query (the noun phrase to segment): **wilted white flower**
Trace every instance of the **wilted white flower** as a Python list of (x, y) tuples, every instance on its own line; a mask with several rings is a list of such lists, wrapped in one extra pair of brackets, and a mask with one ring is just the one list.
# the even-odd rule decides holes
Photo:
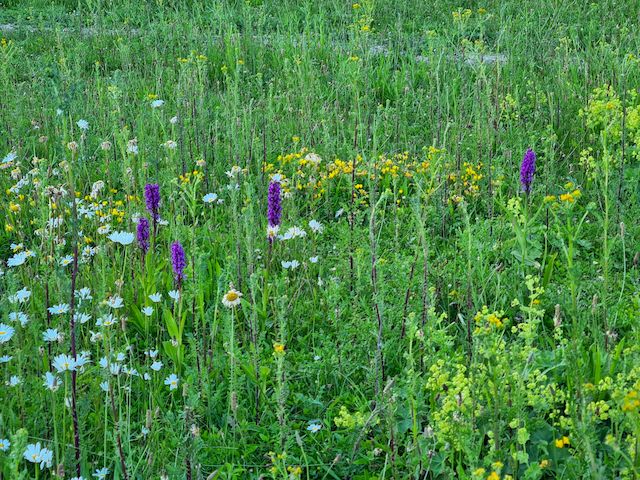
[(60, 381), (59, 377), (56, 376), (50, 372), (46, 372), (44, 376), (44, 381), (43, 386), (50, 390), (50, 391), (54, 392), (58, 389), (60, 385)]

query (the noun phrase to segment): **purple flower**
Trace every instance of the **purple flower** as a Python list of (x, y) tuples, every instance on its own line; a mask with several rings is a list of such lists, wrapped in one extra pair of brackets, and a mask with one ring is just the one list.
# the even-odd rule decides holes
[(186, 259), (184, 250), (180, 242), (174, 242), (171, 246), (171, 258), (174, 275), (174, 278), (179, 288), (184, 278), (184, 270), (186, 266)]
[(526, 194), (530, 194), (531, 187), (533, 180), (536, 168), (536, 154), (532, 149), (528, 149), (523, 158), (520, 171), (520, 182), (523, 190)]
[(150, 231), (149, 222), (146, 217), (141, 217), (138, 222), (137, 231), (137, 238), (138, 244), (144, 255), (148, 251), (149, 247), (149, 239)]
[(267, 218), (269, 226), (275, 227), (279, 225), (281, 220), (281, 214), (282, 210), (281, 205), (281, 188), (279, 182), (272, 181), (269, 185), (268, 194), (268, 207)]
[(160, 191), (158, 184), (146, 184), (145, 189), (145, 193), (146, 209), (150, 212), (155, 226), (155, 224), (159, 218)]

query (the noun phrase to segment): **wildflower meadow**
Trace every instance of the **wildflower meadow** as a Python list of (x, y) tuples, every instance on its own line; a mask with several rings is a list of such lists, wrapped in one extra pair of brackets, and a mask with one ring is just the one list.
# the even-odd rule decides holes
[(312, 0), (0, 0), (0, 480), (90, 479), (441, 480), (636, 479), (640, 478), (640, 5), (638, 1), (500, 0)]

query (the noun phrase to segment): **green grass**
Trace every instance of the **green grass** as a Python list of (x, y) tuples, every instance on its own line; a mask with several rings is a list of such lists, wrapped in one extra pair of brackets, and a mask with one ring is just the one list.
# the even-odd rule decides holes
[[(503, 1), (473, 2), (366, 1), (360, 2), (251, 0), (243, 2), (58, 0), (0, 1), (0, 158), (14, 151), (16, 158), (1, 165), (0, 184), (7, 195), (0, 203), (0, 355), (13, 357), (0, 365), (0, 478), (71, 478), (109, 468), (108, 478), (494, 479), (634, 479), (640, 472), (640, 279), (638, 273), (640, 245), (640, 41), (636, 31), (640, 8), (636, 2)], [(145, 184), (159, 183), (162, 221), (145, 256), (136, 243), (121, 246), (107, 238), (114, 231), (136, 232), (138, 218), (145, 215)], [(267, 241), (267, 192), (274, 173), (283, 177), (281, 235), (294, 226), (305, 229), (305, 237)], [(74, 374), (56, 369), (53, 359), (71, 352), (74, 336), (77, 354), (89, 352), (91, 360)], [(520, 164), (528, 147), (537, 153), (536, 171), (529, 195), (520, 188)], [(178, 286), (172, 270), (170, 247), (178, 240), (186, 250), (186, 279)], [(27, 445), (38, 442), (52, 452), (43, 469), (23, 457)], [(70, 313), (47, 313), (58, 304), (91, 317), (72, 325)], [(221, 300), (232, 287), (242, 293), (241, 304), (228, 309)], [(59, 378), (54, 391), (42, 385), (47, 371)], [(70, 300), (81, 288), (90, 288), (92, 298)], [(43, 331), (56, 328), (61, 337), (46, 343)], [(175, 390), (164, 383), (172, 373), (179, 379)], [(25, 288), (32, 293), (23, 303), (15, 296)], [(216, 193), (221, 202), (205, 203), (207, 193)], [(153, 350), (163, 367), (151, 370)], [(12, 267), (23, 251), (35, 254)], [(321, 222), (322, 232), (312, 231), (310, 220)], [(106, 302), (121, 297), (120, 309)], [(168, 295), (179, 288), (179, 301)]]

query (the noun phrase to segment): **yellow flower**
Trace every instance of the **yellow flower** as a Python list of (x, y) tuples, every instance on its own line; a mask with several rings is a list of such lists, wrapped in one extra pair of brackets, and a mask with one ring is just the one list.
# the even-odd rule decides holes
[(284, 353), (285, 346), (283, 344), (279, 343), (275, 343), (273, 344), (274, 352), (278, 354)]
[(487, 480), (500, 480), (500, 477), (498, 473), (494, 471), (492, 473), (487, 476)]
[(543, 469), (549, 467), (550, 463), (551, 462), (547, 459), (543, 459), (539, 464), (540, 468)]

